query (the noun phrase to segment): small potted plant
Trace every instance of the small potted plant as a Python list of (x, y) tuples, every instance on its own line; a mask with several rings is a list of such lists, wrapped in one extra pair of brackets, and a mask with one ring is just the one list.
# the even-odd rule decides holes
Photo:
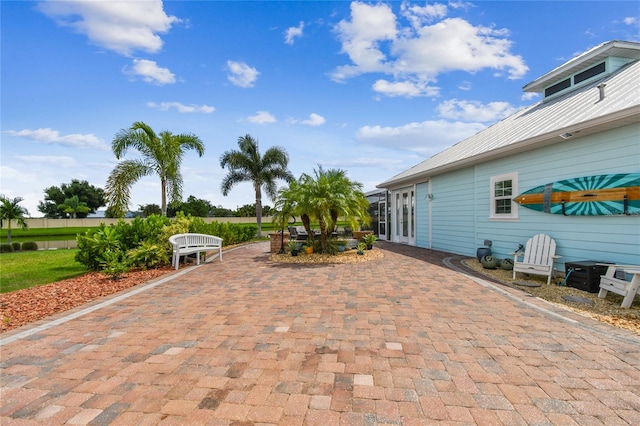
[(297, 256), (299, 252), (299, 248), (298, 243), (294, 240), (290, 240), (288, 243), (288, 248), (292, 256)]
[(367, 234), (363, 236), (362, 241), (366, 246), (367, 249), (370, 250), (373, 248), (373, 244), (377, 241), (377, 239), (376, 235), (372, 234)]
[(346, 248), (347, 242), (344, 240), (338, 240), (336, 241), (337, 245), (337, 251), (340, 252), (344, 252)]
[(313, 237), (309, 237), (306, 242), (305, 247), (304, 245), (306, 254), (313, 254), (314, 250), (314, 244)]
[(361, 242), (361, 243), (358, 244), (357, 250), (357, 254), (359, 255), (363, 255), (366, 248), (366, 244)]

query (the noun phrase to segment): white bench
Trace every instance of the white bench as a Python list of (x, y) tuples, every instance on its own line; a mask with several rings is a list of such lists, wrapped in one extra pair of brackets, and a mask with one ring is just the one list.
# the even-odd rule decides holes
[(181, 256), (197, 253), (197, 264), (200, 265), (200, 253), (218, 250), (220, 261), (222, 261), (222, 238), (210, 235), (190, 233), (184, 234), (176, 234), (168, 238), (173, 248), (172, 265), (177, 270), (179, 267), (179, 261)]
[[(640, 266), (630, 265), (616, 265), (606, 264), (608, 267), (607, 272), (603, 275), (601, 277), (599, 286), (600, 290), (598, 294), (598, 298), (605, 298), (609, 291), (623, 296), (624, 298), (621, 307), (624, 308), (630, 308), (639, 289), (640, 285)], [(633, 275), (632, 281), (628, 281), (621, 279), (615, 277), (617, 269), (623, 270), (627, 274)]]

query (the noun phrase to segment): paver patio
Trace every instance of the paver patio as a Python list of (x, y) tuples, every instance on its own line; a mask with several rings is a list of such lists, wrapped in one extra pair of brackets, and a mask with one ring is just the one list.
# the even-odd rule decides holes
[(0, 349), (0, 425), (58, 424), (125, 425), (172, 424), (248, 425), (257, 424), (300, 425), (412, 425), (419, 424), (590, 425), (640, 425), (640, 336), (582, 317), (512, 289), (491, 284), (450, 269), (459, 264), (453, 255), (388, 243), (378, 244), (385, 256), (381, 261), (335, 265), (290, 265), (269, 263), (268, 244), (260, 243), (225, 252), (222, 264), (216, 260), (197, 267), (182, 267), (178, 273), (122, 294), (95, 302), (88, 313), (84, 307), (39, 323), (3, 334)]

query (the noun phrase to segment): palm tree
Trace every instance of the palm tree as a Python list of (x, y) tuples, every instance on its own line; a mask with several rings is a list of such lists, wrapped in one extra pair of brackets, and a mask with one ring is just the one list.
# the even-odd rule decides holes
[(311, 235), (311, 221), (318, 221), (320, 229), (321, 252), (327, 252), (327, 240), (335, 230), (338, 218), (343, 216), (354, 228), (361, 223), (370, 224), (370, 216), (368, 212), (369, 203), (365, 195), (362, 191), (362, 184), (348, 179), (346, 172), (340, 169), (332, 169), (325, 171), (320, 165), (318, 170), (314, 170), (314, 175), (303, 174), (297, 182), (292, 182), (288, 188), (280, 191), (276, 206), (288, 214), (292, 211), (301, 216), (302, 221), (309, 235)]
[(12, 199), (4, 196), (5, 195), (0, 195), (0, 220), (8, 220), (7, 229), (7, 243), (11, 243), (11, 221), (15, 219), (17, 223), (23, 230), (29, 228), (25, 220), (25, 215), (29, 215), (29, 214), (26, 208), (19, 206), (19, 204), (24, 199), (20, 197), (16, 197)]
[(70, 214), (72, 219), (74, 219), (77, 217), (77, 213), (89, 213), (90, 209), (85, 202), (79, 201), (79, 196), (75, 195), (70, 198), (64, 200), (64, 204), (57, 207), (65, 213)]
[(289, 159), (286, 149), (279, 147), (271, 147), (261, 156), (259, 151), (258, 142), (248, 134), (238, 138), (239, 151), (225, 151), (220, 158), (221, 168), (229, 167), (229, 172), (220, 185), (222, 192), (225, 197), (235, 185), (242, 182), (252, 182), (255, 191), (256, 207), (256, 214), (258, 229), (258, 237), (261, 237), (262, 211), (262, 190), (263, 186), (269, 198), (275, 199), (276, 193), (276, 179), (282, 179), (289, 182), (295, 179), (287, 168)]
[(167, 208), (167, 194), (171, 201), (181, 201), (183, 180), (180, 171), (181, 162), (185, 151), (191, 149), (196, 150), (200, 157), (204, 154), (205, 148), (203, 143), (197, 136), (190, 134), (173, 135), (170, 131), (161, 131), (158, 136), (147, 124), (141, 122), (134, 122), (130, 129), (123, 129), (118, 132), (112, 142), (112, 149), (117, 159), (121, 158), (128, 148), (134, 148), (142, 154), (142, 158), (135, 160), (126, 160), (119, 163), (109, 176), (105, 190), (107, 199), (114, 212), (126, 212), (130, 201), (130, 187), (142, 177), (156, 174), (160, 177), (161, 185), (161, 209), (162, 215), (166, 216)]

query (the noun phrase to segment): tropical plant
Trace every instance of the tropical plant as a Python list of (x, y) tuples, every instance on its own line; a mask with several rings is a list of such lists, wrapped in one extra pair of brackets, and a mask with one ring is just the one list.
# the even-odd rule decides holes
[(170, 201), (180, 201), (182, 196), (182, 187), (183, 181), (180, 169), (185, 150), (195, 150), (201, 158), (206, 148), (203, 143), (197, 136), (190, 134), (181, 134), (175, 135), (167, 131), (163, 131), (157, 134), (146, 124), (142, 122), (136, 122), (128, 129), (122, 129), (117, 133), (112, 142), (112, 150), (117, 159), (121, 159), (129, 147), (141, 152), (142, 158), (134, 160), (124, 160), (117, 165), (108, 178), (106, 186), (106, 197), (110, 205), (115, 207), (114, 211), (123, 212), (127, 210), (130, 200), (130, 187), (141, 178), (156, 174), (160, 177), (161, 187), (161, 209), (162, 215), (166, 216), (167, 210), (167, 195)]
[(77, 242), (79, 251), (75, 254), (75, 260), (84, 265), (89, 270), (98, 270), (104, 267), (109, 262), (113, 263), (117, 253), (122, 253), (121, 244), (120, 240), (121, 236), (115, 225), (106, 226), (103, 222), (96, 230), (87, 230), (84, 235), (78, 235)]
[(89, 213), (90, 209), (85, 202), (80, 201), (78, 196), (74, 194), (71, 198), (65, 199), (64, 203), (58, 206), (58, 209), (71, 216), (72, 220), (76, 218), (78, 214), (84, 214)]
[(64, 209), (60, 209), (60, 205), (67, 204), (66, 200), (70, 199), (77, 195), (79, 203), (83, 203), (89, 210), (76, 212), (76, 217), (83, 218), (92, 213), (96, 212), (98, 208), (106, 205), (104, 190), (89, 184), (87, 181), (82, 181), (75, 179), (68, 184), (62, 183), (60, 187), (52, 186), (44, 190), (45, 196), (44, 201), (40, 201), (37, 208), (46, 218), (61, 218), (65, 216)]
[(371, 233), (369, 234), (365, 234), (362, 238), (362, 242), (366, 244), (367, 245), (367, 249), (371, 249), (374, 243), (378, 240), (377, 236)]
[(259, 151), (258, 142), (248, 134), (238, 138), (239, 151), (232, 150), (224, 152), (220, 158), (220, 164), (222, 168), (229, 167), (229, 172), (221, 183), (222, 194), (226, 196), (235, 185), (244, 182), (251, 182), (254, 188), (256, 204), (256, 214), (259, 239), (262, 235), (262, 188), (272, 200), (277, 196), (276, 180), (280, 179), (290, 182), (295, 179), (288, 169), (289, 158), (285, 149), (280, 147), (270, 147), (262, 156)]
[(127, 256), (131, 263), (133, 265), (142, 269), (151, 269), (168, 263), (167, 249), (163, 245), (151, 243), (146, 241), (144, 241), (137, 247), (128, 252)]
[(300, 249), (300, 245), (297, 241), (293, 240), (290, 240), (287, 245), (290, 252), (299, 251)]
[(20, 197), (10, 198), (0, 194), (0, 221), (7, 220), (7, 243), (11, 244), (11, 225), (14, 220), (20, 228), (24, 230), (28, 229), (28, 226), (25, 220), (25, 215), (29, 215), (27, 209), (18, 204), (24, 200)]
[(122, 255), (122, 252), (114, 250), (108, 250), (103, 253), (100, 265), (103, 273), (110, 275), (112, 280), (116, 281), (121, 278), (122, 275), (130, 270), (130, 261), (128, 257)]
[(358, 244), (357, 249), (357, 253), (360, 254), (364, 254), (364, 250), (366, 249), (366, 244), (361, 242), (361, 243)]
[(370, 223), (370, 216), (368, 212), (369, 202), (362, 190), (362, 184), (349, 180), (344, 170), (336, 169), (324, 170), (320, 165), (313, 175), (304, 174), (296, 181), (290, 183), (289, 187), (280, 190), (276, 202), (276, 208), (278, 212), (292, 213), (300, 217), (307, 232), (312, 236), (311, 221), (318, 221), (320, 229), (320, 249), (322, 253), (329, 253), (327, 242), (336, 228), (338, 218), (343, 216), (354, 228), (361, 223)]

